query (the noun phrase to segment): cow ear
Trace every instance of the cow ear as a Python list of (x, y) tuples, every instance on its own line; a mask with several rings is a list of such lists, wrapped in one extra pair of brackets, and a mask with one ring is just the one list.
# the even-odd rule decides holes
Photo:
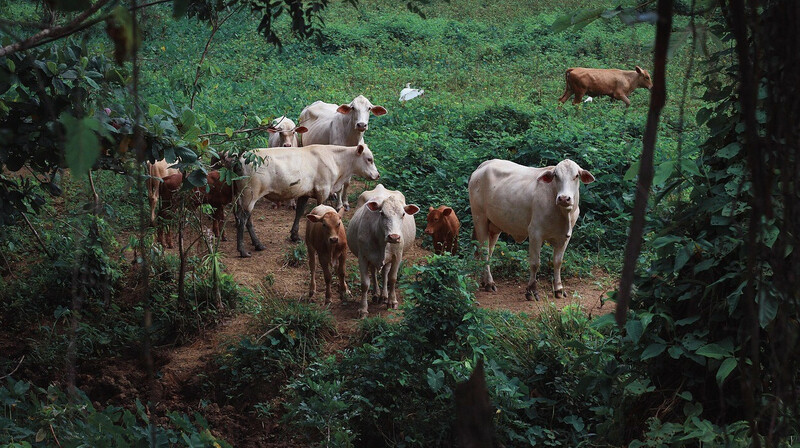
[(636, 66), (635, 69), (638, 74), (642, 74), (642, 69), (638, 66)]
[(337, 212), (337, 213), (340, 217), (340, 218), (344, 216), (345, 211), (345, 207), (343, 205), (342, 208), (341, 206)]
[(276, 128), (272, 127), (268, 127), (267, 130), (270, 133), (275, 133), (279, 131)]
[(351, 106), (345, 104), (338, 106), (337, 111), (338, 113), (347, 114), (351, 112), (352, 108)]
[(299, 126), (294, 129), (294, 132), (302, 134), (308, 131), (308, 128), (304, 126)]
[(449, 207), (445, 207), (442, 212), (443, 216), (449, 216), (452, 212), (453, 214), (453, 209)]
[(433, 211), (435, 209), (431, 206), (429, 206), (429, 212)]
[(379, 203), (375, 201), (370, 201), (365, 204), (368, 209), (374, 212), (380, 211), (380, 207), (381, 208)]
[(321, 221), (322, 217), (313, 214), (310, 214), (306, 215), (307, 220), (313, 223), (316, 223)]
[(549, 171), (545, 171), (538, 179), (538, 180), (546, 183), (551, 183), (554, 178), (554, 171), (550, 170)]
[(584, 184), (588, 184), (596, 180), (595, 179), (595, 178), (589, 171), (581, 169), (579, 173), (581, 180)]
[(416, 214), (420, 209), (419, 207), (413, 204), (409, 204), (411, 205), (405, 205), (404, 210), (407, 214), (412, 215)]
[(387, 111), (384, 107), (380, 106), (372, 106), (371, 108), (371, 112), (376, 116), (380, 116), (384, 115), (388, 112)]
[(360, 155), (364, 152), (365, 146), (366, 145), (360, 144), (357, 147), (357, 154)]

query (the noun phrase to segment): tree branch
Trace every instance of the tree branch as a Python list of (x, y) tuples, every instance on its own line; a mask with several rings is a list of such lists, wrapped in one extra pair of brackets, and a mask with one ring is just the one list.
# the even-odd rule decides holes
[(79, 15), (66, 25), (52, 28), (47, 28), (32, 36), (27, 39), (0, 48), (0, 57), (5, 56), (21, 51), (36, 47), (50, 40), (68, 35), (76, 31), (82, 26), (84, 21), (90, 17), (95, 13), (103, 6), (112, 0), (98, 0), (96, 3)]
[(617, 300), (616, 321), (621, 326), (625, 323), (634, 277), (636, 264), (641, 250), (648, 196), (653, 177), (653, 157), (657, 134), (659, 117), (666, 100), (666, 67), (667, 51), (671, 32), (672, 20), (673, 0), (659, 0), (657, 8), (658, 18), (656, 32), (653, 79), (653, 86), (646, 127), (643, 139), (643, 146), (636, 190), (633, 215), (625, 251), (624, 264), (620, 282)]

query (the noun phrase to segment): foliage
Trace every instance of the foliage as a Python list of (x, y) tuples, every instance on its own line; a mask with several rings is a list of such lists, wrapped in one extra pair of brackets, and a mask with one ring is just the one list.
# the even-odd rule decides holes
[(285, 251), (284, 256), (285, 264), (291, 267), (299, 267), (303, 265), (307, 260), (308, 256), (308, 249), (304, 241), (300, 241), (299, 243), (290, 245)]
[(98, 409), (80, 389), (68, 395), (53, 384), (46, 389), (34, 386), (30, 382), (8, 378), (5, 385), (0, 388), (0, 401), (4, 409), (0, 417), (0, 438), (11, 448), (55, 446), (72, 447), (86, 446), (101, 447), (155, 446), (230, 447), (228, 443), (212, 435), (205, 419), (198, 412), (192, 417), (176, 413), (168, 413), (169, 425), (157, 426), (150, 418), (150, 411), (137, 399), (133, 411), (113, 406)]
[(323, 342), (335, 332), (335, 324), (330, 312), (314, 305), (291, 300), (271, 299), (262, 311), (262, 322), (259, 328), (265, 332), (257, 337), (246, 337), (227, 347), (227, 351), (218, 357), (220, 392), (224, 394), (226, 400), (253, 402), (257, 395), (266, 391), (274, 391), (277, 385), (318, 358)]

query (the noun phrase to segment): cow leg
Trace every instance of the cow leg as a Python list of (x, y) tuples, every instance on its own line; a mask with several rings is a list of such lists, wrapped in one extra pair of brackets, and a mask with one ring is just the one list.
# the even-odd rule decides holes
[(348, 287), (346, 279), (346, 251), (342, 250), (338, 258), (337, 274), (340, 280), (340, 286), (339, 291), (341, 300), (344, 301), (345, 299), (350, 297), (351, 293)]
[[(316, 288), (315, 275), (315, 262), (316, 254), (315, 250), (312, 245), (308, 245), (308, 252), (307, 254), (308, 258), (308, 262), (310, 273), (309, 298), (311, 298), (314, 296)], [(322, 259), (320, 262), (322, 263)]]
[(320, 262), (323, 272), (325, 283), (325, 303), (326, 305), (331, 303), (331, 285), (332, 281), (331, 264), (330, 253), (326, 254), (322, 254)]
[(581, 104), (583, 96), (586, 92), (583, 90), (579, 89), (574, 91), (573, 105), (577, 105)]
[(381, 270), (381, 274), (383, 283), (382, 288), (381, 301), (389, 306), (390, 304), (390, 294), (391, 288), (389, 285), (390, 270), (394, 268), (398, 264), (394, 261), (389, 265), (385, 265)]
[(361, 307), (359, 309), (359, 315), (362, 319), (369, 314), (368, 309), (368, 296), (370, 285), (370, 268), (374, 269), (365, 259), (359, 258), (359, 265), (362, 287)]
[(560, 109), (563, 105), (569, 98), (572, 94), (571, 90), (570, 89), (568, 85), (566, 88), (565, 86), (565, 91), (559, 99), (559, 107)]
[[(299, 223), (304, 213), (306, 205), (310, 197), (305, 196), (297, 199), (297, 205), (294, 222), (290, 231), (290, 239), (292, 242), (296, 242), (300, 241), (299, 232)], [(319, 203), (322, 204), (322, 202)]]
[(351, 177), (344, 182), (342, 189), (339, 193), (339, 197), (338, 201), (339, 205), (335, 208), (338, 210), (340, 206), (344, 206), (346, 211), (350, 211), (350, 207), (348, 197), (348, 191), (350, 184)]
[(530, 275), (528, 284), (526, 290), (525, 296), (527, 300), (531, 300), (533, 296), (537, 302), (539, 299), (536, 278), (540, 264), (540, 254), (542, 243), (541, 238), (537, 235), (529, 235), (529, 254), (528, 259), (530, 267)]
[(561, 268), (565, 252), (569, 239), (568, 239), (562, 244), (553, 244), (554, 252), (553, 260), (554, 272), (554, 295), (557, 299), (560, 296), (566, 298), (566, 296), (561, 279)]
[[(250, 257), (251, 253), (245, 250), (243, 241), (244, 237), (244, 232), (245, 226), (252, 229), (252, 224), (250, 220), (251, 216), (252, 204), (250, 210), (246, 210), (244, 205), (240, 203), (235, 212), (235, 217), (237, 232), (237, 248), (242, 258)], [(251, 239), (253, 235), (251, 234)]]
[(248, 215), (246, 223), (246, 227), (251, 239), (253, 245), (256, 251), (262, 251), (266, 248), (260, 241), (256, 235), (252, 221), (252, 211)]
[(491, 252), (488, 247), (484, 247), (484, 244), (488, 243), (490, 237), (489, 232), (489, 222), (484, 218), (474, 219), (474, 235), (475, 239), (478, 243), (478, 250), (476, 253), (476, 258), (483, 258), (485, 266), (482, 275), (481, 284), (486, 291), (496, 291), (496, 287), (493, 280), (490, 270), (489, 263)]
[(220, 206), (214, 210), (212, 225), (212, 230), (216, 238), (221, 238), (222, 241), (226, 241), (224, 227), (225, 211), (224, 206)]
[[(387, 282), (388, 286), (388, 290), (387, 309), (398, 309), (398, 304), (396, 292), (397, 274), (399, 269), (400, 261), (399, 259), (395, 259), (392, 263), (390, 269), (386, 269), (387, 273), (384, 276)], [(388, 275), (388, 279), (386, 278)]]

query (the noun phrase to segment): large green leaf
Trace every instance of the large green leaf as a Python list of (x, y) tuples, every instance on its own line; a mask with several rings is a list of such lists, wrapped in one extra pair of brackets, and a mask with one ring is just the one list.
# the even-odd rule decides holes
[(699, 348), (696, 352), (696, 354), (709, 358), (718, 359), (722, 359), (732, 355), (732, 352), (715, 343), (711, 343), (703, 346)]
[(717, 383), (721, 386), (724, 381), (738, 364), (737, 358), (729, 357), (722, 362), (717, 372), (716, 377)]
[(657, 356), (664, 352), (666, 345), (661, 343), (653, 343), (648, 346), (642, 353), (640, 359), (643, 361)]
[(93, 130), (99, 128), (99, 123), (94, 118), (88, 117), (77, 119), (68, 113), (61, 114), (60, 120), (66, 132), (65, 151), (65, 160), (67, 165), (73, 172), (73, 174), (78, 176), (87, 173), (99, 156), (100, 146), (97, 136)]

